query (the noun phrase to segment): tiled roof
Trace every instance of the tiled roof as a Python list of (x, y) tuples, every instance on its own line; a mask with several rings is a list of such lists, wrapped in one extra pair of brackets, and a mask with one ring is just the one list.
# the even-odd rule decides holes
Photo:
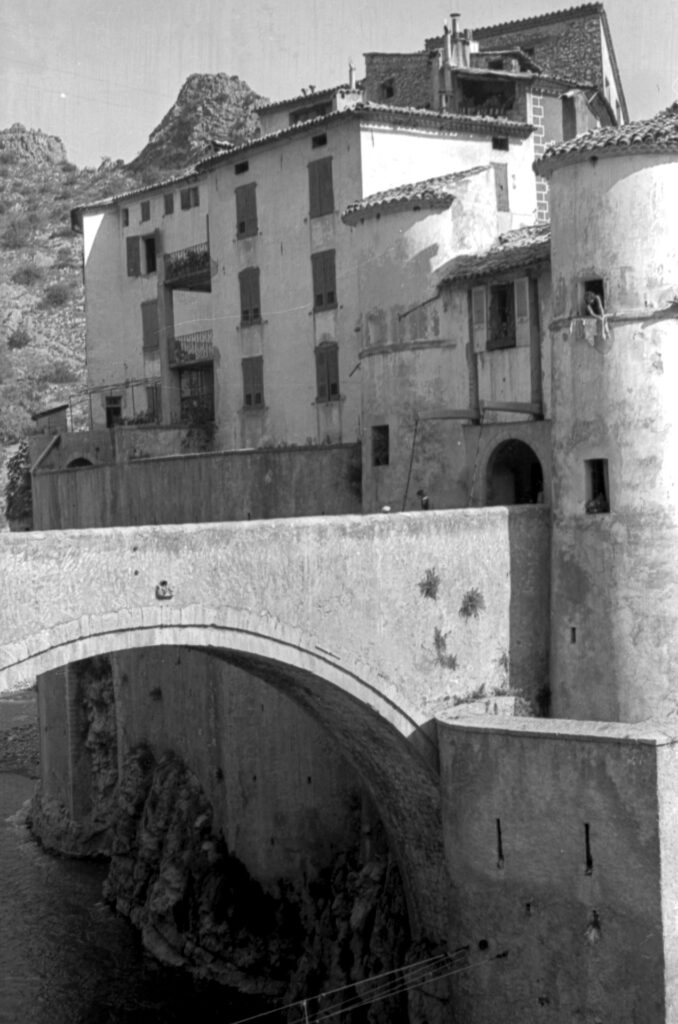
[(481, 27), (473, 30), (474, 39), (486, 35), (490, 36), (502, 33), (507, 30), (524, 29), (560, 21), (572, 17), (581, 17), (604, 13), (603, 2), (595, 2), (543, 14)]
[(168, 187), (183, 183), (188, 183), (196, 180), (198, 176), (196, 169), (193, 167), (188, 169), (180, 175), (176, 175), (153, 184), (141, 187), (80, 205), (71, 210), (71, 217), (77, 213), (109, 207), (121, 201), (131, 199), (168, 188)]
[(326, 99), (331, 97), (337, 92), (350, 90), (349, 83), (343, 84), (304, 94), (303, 93), (293, 98), (269, 102), (265, 101), (255, 107), (256, 113), (266, 112), (286, 107), (297, 103), (301, 104), (312, 101)]
[(543, 154), (533, 165), (538, 174), (548, 173), (554, 166), (576, 161), (587, 155), (611, 156), (630, 151), (651, 153), (678, 152), (678, 102), (674, 102), (670, 107), (649, 119), (618, 126), (591, 130), (566, 141), (548, 146)]
[(422, 205), (430, 209), (443, 209), (452, 205), (456, 188), (464, 179), (487, 169), (479, 166), (460, 172), (452, 173), (413, 183), (405, 183), (394, 188), (373, 194), (349, 205), (341, 217), (345, 224), (354, 224), (363, 218), (379, 212), (390, 212)]
[(454, 284), (471, 279), (492, 276), (536, 265), (550, 259), (550, 224), (540, 224), (512, 230), (500, 236), (492, 247), (482, 252), (461, 255), (454, 258), (440, 268), (437, 274), (438, 286)]
[(499, 132), (510, 136), (527, 137), (534, 130), (531, 124), (502, 118), (444, 113), (427, 109), (363, 102), (351, 107), (306, 120), (295, 125), (266, 134), (227, 151), (203, 159), (196, 165), (198, 171), (206, 170), (225, 159), (269, 144), (344, 119), (356, 118), (369, 123), (382, 123), (400, 127), (419, 127), (441, 132), (482, 135), (495, 135)]

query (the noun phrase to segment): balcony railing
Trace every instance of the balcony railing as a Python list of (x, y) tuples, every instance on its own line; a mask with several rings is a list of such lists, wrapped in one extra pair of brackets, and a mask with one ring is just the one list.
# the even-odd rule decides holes
[(169, 340), (169, 367), (181, 367), (187, 364), (208, 363), (213, 361), (213, 333), (211, 329), (190, 334), (172, 337)]
[(169, 253), (164, 256), (165, 279), (166, 284), (209, 291), (210, 275), (210, 257), (209, 246), (206, 241), (174, 252)]

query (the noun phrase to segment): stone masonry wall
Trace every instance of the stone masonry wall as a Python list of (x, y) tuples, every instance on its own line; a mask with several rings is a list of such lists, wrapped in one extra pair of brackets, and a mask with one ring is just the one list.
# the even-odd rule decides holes
[[(400, 107), (430, 108), (432, 103), (432, 93), (431, 76), (428, 54), (424, 51), (409, 54), (378, 53), (365, 53), (365, 99), (370, 102), (391, 104)], [(388, 97), (383, 88), (387, 83), (392, 85), (393, 95)]]

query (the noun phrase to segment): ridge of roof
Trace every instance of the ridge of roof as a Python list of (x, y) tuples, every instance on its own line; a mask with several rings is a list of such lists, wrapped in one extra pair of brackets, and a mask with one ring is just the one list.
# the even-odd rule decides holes
[(122, 200), (131, 199), (157, 191), (161, 191), (171, 186), (185, 182), (189, 183), (198, 179), (199, 175), (195, 165), (178, 175), (175, 175), (152, 184), (142, 186), (96, 200), (80, 204), (71, 209), (71, 214), (93, 210), (110, 206)]
[(525, 28), (559, 21), (566, 17), (582, 17), (592, 14), (604, 13), (604, 7), (602, 2), (593, 2), (542, 14), (480, 27), (472, 30), (474, 38), (485, 35), (493, 35), (510, 28)]
[(339, 85), (328, 87), (324, 89), (300, 94), (294, 97), (273, 101), (263, 102), (254, 108), (256, 113), (267, 112), (276, 109), (284, 108), (285, 106), (303, 102), (319, 98), (326, 98), (331, 96), (340, 91), (362, 91), (360, 90), (351, 90), (349, 83), (344, 83)]
[(444, 209), (451, 206), (454, 196), (453, 188), (466, 178), (489, 169), (488, 165), (471, 168), (411, 183), (406, 182), (392, 188), (375, 193), (349, 204), (341, 218), (344, 223), (356, 223), (360, 218), (385, 209), (388, 212), (407, 208), (411, 203), (423, 202), (430, 208)]
[(532, 166), (539, 175), (548, 174), (553, 167), (579, 161), (584, 155), (611, 156), (628, 151), (654, 153), (678, 152), (678, 100), (669, 107), (648, 119), (630, 122), (619, 126), (594, 129), (562, 142), (549, 145)]
[(499, 129), (505, 134), (526, 137), (534, 130), (533, 125), (503, 118), (456, 114), (415, 107), (399, 107), (394, 105), (363, 102), (354, 106), (306, 120), (258, 137), (231, 149), (202, 159), (195, 165), (198, 172), (205, 170), (229, 158), (325, 125), (344, 119), (356, 118), (365, 121), (372, 121), (403, 126), (430, 126), (439, 130), (466, 132), (470, 134), (496, 134)]

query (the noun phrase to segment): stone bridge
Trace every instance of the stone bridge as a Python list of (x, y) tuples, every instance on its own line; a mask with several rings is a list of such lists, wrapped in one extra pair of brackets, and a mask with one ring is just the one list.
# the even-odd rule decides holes
[(4, 583), (0, 619), (0, 690), (22, 685), (37, 674), (98, 654), (156, 646), (178, 645), (204, 650), (244, 668), (287, 693), (330, 732), (378, 805), (402, 870), (414, 932), (444, 939), (446, 919), (435, 718), (443, 718), (455, 701), (484, 686), (487, 692), (510, 684), (532, 698), (546, 677), (548, 622), (548, 510), (541, 508), (499, 508), (390, 515), (275, 520), (182, 526), (156, 526), (4, 535), (0, 544), (0, 569)]

